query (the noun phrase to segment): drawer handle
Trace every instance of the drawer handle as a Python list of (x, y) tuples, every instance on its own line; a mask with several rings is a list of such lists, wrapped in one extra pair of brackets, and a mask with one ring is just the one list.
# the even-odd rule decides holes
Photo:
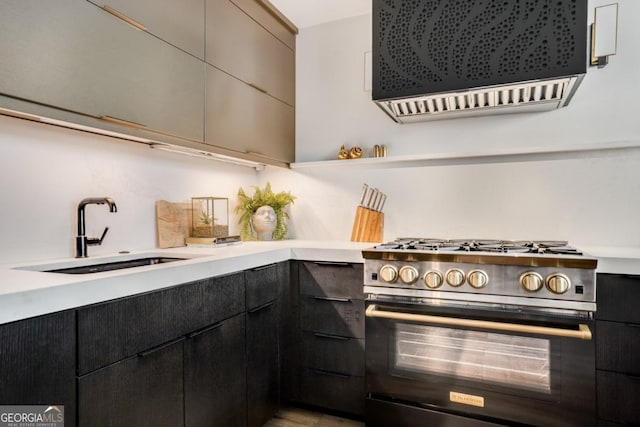
[(148, 29), (144, 25), (129, 17), (115, 9), (107, 5), (102, 5), (102, 9), (119, 19), (133, 27), (138, 30), (142, 31), (146, 31)]
[(315, 261), (314, 264), (320, 266), (329, 266), (346, 267), (350, 267), (353, 265), (352, 264), (345, 262), (341, 262), (323, 261)]
[(121, 119), (109, 116), (102, 116), (101, 115), (100, 120), (120, 125), (132, 128), (139, 129), (145, 129), (146, 127), (145, 125), (134, 122)]
[(626, 377), (632, 380), (636, 381), (640, 381), (640, 375), (626, 374), (625, 375)]
[(328, 334), (314, 332), (314, 336), (316, 336), (318, 338), (322, 338), (338, 340), (344, 341), (348, 341), (351, 339), (348, 337), (346, 337)]
[(314, 296), (313, 298), (317, 300), (325, 301), (338, 302), (351, 302), (351, 299), (347, 298), (328, 297)]
[(180, 337), (178, 338), (170, 341), (159, 345), (148, 350), (138, 353), (138, 356), (143, 358), (148, 356), (154, 353), (169, 347), (185, 339), (185, 337)]
[(251, 309), (247, 311), (250, 314), (252, 314), (267, 308), (275, 304), (276, 300), (272, 300), (274, 301), (269, 302), (255, 308)]
[(640, 324), (630, 323), (628, 323), (624, 324), (628, 327), (635, 328), (640, 328)]
[(219, 328), (222, 326), (222, 322), (220, 322), (213, 325), (200, 329), (189, 334), (187, 336), (188, 339), (191, 339)]
[(268, 264), (268, 265), (257, 267), (250, 270), (253, 271), (259, 271), (267, 269), (269, 269), (275, 266), (277, 264)]
[(257, 85), (253, 83), (249, 83), (247, 84), (262, 93), (266, 94), (268, 93), (267, 90), (264, 89)]
[(320, 375), (332, 376), (347, 379), (351, 378), (351, 375), (348, 375), (334, 372), (326, 371), (322, 370), (312, 369), (312, 373), (313, 372)]

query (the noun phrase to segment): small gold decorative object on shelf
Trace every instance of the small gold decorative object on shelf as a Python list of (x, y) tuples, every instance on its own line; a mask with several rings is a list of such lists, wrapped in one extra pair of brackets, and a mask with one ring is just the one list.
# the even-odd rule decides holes
[(343, 160), (348, 158), (348, 152), (344, 145), (342, 145), (339, 150), (338, 154), (338, 158), (339, 160)]
[(357, 146), (355, 146), (350, 149), (348, 154), (348, 158), (353, 159), (361, 158), (363, 154), (363, 152), (361, 148)]
[(205, 238), (224, 237), (229, 235), (228, 210), (228, 199), (217, 197), (192, 197), (192, 222), (191, 237)]
[(385, 145), (374, 145), (373, 152), (373, 157), (375, 158), (382, 157), (386, 157), (387, 153), (387, 149)]

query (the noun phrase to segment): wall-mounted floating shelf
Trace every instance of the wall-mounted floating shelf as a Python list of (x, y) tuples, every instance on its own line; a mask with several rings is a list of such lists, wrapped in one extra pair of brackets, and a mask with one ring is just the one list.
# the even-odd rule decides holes
[(466, 152), (451, 152), (427, 154), (398, 156), (392, 156), (381, 158), (367, 158), (340, 160), (332, 160), (291, 163), (290, 168), (296, 170), (331, 168), (396, 168), (430, 166), (438, 166), (450, 164), (468, 164), (525, 161), (540, 160), (555, 158), (569, 158), (574, 157), (578, 154), (600, 151), (640, 148), (640, 140), (626, 140), (553, 147), (549, 146), (508, 149), (500, 149)]

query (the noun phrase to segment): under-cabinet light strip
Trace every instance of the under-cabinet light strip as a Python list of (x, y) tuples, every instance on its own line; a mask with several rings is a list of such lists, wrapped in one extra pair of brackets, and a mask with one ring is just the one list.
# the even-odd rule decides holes
[(153, 149), (195, 157), (218, 161), (247, 167), (252, 167), (259, 171), (264, 169), (265, 165), (261, 163), (248, 160), (240, 159), (224, 155), (186, 148), (171, 146), (172, 145), (156, 144), (155, 143), (148, 146)]

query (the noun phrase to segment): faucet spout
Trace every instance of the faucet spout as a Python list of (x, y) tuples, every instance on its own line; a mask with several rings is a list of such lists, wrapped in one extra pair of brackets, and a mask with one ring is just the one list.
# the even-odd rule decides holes
[(87, 257), (87, 246), (92, 245), (100, 245), (102, 242), (108, 230), (108, 226), (104, 231), (100, 238), (87, 238), (86, 234), (85, 219), (85, 207), (90, 204), (95, 204), (100, 205), (107, 204), (111, 213), (117, 213), (117, 207), (112, 198), (106, 197), (101, 197), (99, 198), (86, 198), (80, 201), (77, 210), (77, 222), (78, 230), (76, 238), (76, 258)]

